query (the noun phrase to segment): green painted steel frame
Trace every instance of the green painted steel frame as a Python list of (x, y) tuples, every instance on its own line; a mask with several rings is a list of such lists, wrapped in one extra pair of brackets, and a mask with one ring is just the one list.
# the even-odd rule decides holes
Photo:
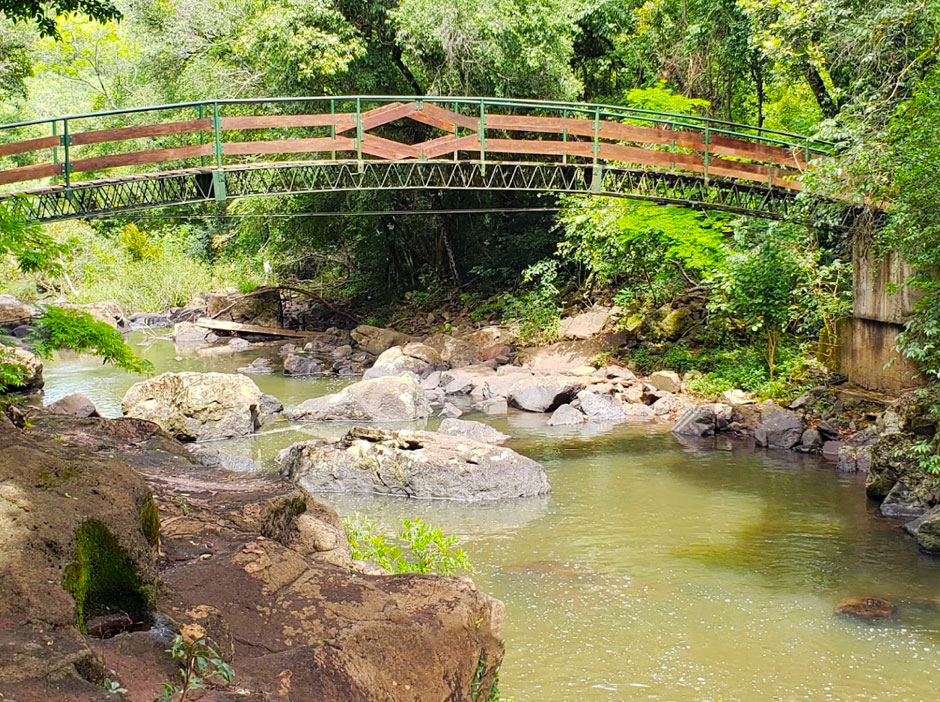
[(765, 218), (796, 221), (834, 230), (850, 230), (873, 217), (871, 210), (797, 196), (793, 191), (752, 183), (697, 175), (567, 163), (529, 163), (502, 161), (357, 161), (285, 162), (255, 166), (230, 166), (223, 169), (197, 168), (135, 177), (49, 187), (30, 196), (12, 199), (27, 216), (46, 222), (79, 217), (92, 218), (139, 210), (216, 201), (220, 185), (228, 198), (360, 190), (414, 190), (429, 189), (498, 190), (592, 194), (628, 198), (702, 209), (712, 209)]

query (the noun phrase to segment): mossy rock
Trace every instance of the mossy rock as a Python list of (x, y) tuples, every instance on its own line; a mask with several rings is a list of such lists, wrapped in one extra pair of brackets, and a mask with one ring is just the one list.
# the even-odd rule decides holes
[(75, 532), (76, 545), (75, 560), (66, 568), (62, 583), (65, 590), (71, 594), (75, 602), (75, 612), (79, 628), (84, 631), (86, 621), (92, 617), (119, 611), (124, 612), (135, 622), (148, 621), (153, 603), (153, 591), (142, 582), (134, 562), (120, 546), (111, 531), (98, 520), (87, 520)]

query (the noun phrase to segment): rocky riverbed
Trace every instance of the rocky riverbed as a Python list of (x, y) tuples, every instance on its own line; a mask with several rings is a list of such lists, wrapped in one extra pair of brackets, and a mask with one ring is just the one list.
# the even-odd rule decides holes
[[(492, 327), (465, 333), (414, 339), (393, 331), (361, 326), (346, 333), (336, 328), (305, 343), (216, 338), (185, 322), (173, 332), (176, 359), (202, 358), (210, 370), (229, 356), (242, 372), (168, 372), (134, 385), (124, 395), (123, 412), (129, 417), (116, 423), (96, 418), (98, 410), (87, 397), (62, 397), (33, 419), (21, 427), (46, 450), (57, 442), (128, 463), (153, 490), (165, 530), (157, 565), (192, 577), (193, 592), (158, 614), (169, 617), (169, 631), (191, 624), (179, 612), (197, 611), (203, 619), (227, 618), (197, 602), (209, 561), (222, 565), (211, 577), (230, 579), (253, 598), (280, 595), (278, 575), (259, 565), (261, 585), (238, 581), (227, 569), (252, 567), (247, 554), (295, 569), (341, 568), (352, 578), (364, 577), (364, 565), (351, 563), (338, 518), (309, 494), (373, 494), (444, 499), (467, 503), (527, 499), (548, 494), (550, 477), (539, 463), (539, 448), (512, 440), (482, 423), (449, 419), (429, 433), (420, 426), (433, 415), (500, 418), (525, 415), (550, 430), (604, 434), (617, 426), (642, 426), (673, 433), (692, 450), (707, 450), (730, 438), (752, 441), (758, 450), (827, 455), (842, 474), (868, 474), (867, 490), (886, 516), (903, 519), (923, 551), (939, 550), (936, 486), (912, 458), (919, 437), (932, 430), (925, 407), (913, 396), (887, 405), (860, 400), (838, 389), (819, 387), (784, 407), (733, 390), (712, 403), (687, 393), (687, 378), (666, 370), (643, 377), (622, 366), (595, 363), (600, 337), (566, 341), (541, 349), (520, 349), (510, 330)], [(227, 442), (305, 425), (337, 428), (332, 439), (285, 441), (279, 467), (286, 481), (261, 473), (257, 461), (229, 452)], [(332, 393), (280, 399), (261, 389), (268, 377), (347, 378)], [(262, 690), (274, 684), (250, 651), (293, 646), (281, 639), (260, 638), (239, 654), (251, 684)], [(256, 510), (280, 509), (303, 502), (289, 537), (273, 538)], [(290, 618), (308, 594), (289, 591), (283, 613), (285, 630), (297, 628)], [(109, 435), (118, 427), (152, 427), (144, 440), (132, 432), (125, 448)], [(143, 632), (131, 632), (102, 643), (81, 637), (100, 663), (109, 641), (129, 641)], [(849, 598), (836, 605), (853, 614), (869, 611)], [(176, 535), (184, 555), (176, 562), (166, 547)], [(19, 695), (43, 688), (31, 678), (22, 678)], [(218, 537), (221, 551), (203, 550), (210, 532)], [(359, 634), (328, 630), (338, 640), (359, 641)], [(158, 665), (139, 676), (151, 685), (159, 678)], [(169, 340), (137, 338), (136, 343), (167, 345)], [(263, 554), (243, 550), (260, 540)], [(251, 633), (255, 625), (245, 619), (236, 625)], [(349, 691), (372, 683), (347, 681)], [(881, 600), (864, 592), (859, 603)], [(298, 668), (307, 662), (284, 654)], [(72, 540), (56, 547), (68, 554)], [(220, 590), (212, 598), (235, 597)], [(135, 567), (146, 575), (146, 562)], [(440, 602), (422, 591), (419, 597)], [(500, 629), (489, 632), (497, 642)]]

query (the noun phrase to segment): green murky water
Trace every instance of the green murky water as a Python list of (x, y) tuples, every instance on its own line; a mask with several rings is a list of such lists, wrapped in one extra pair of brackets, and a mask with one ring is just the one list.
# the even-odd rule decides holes
[[(923, 702), (940, 699), (940, 561), (920, 554), (894, 521), (886, 520), (865, 500), (861, 482), (814, 458), (764, 453), (720, 439), (708, 446), (686, 445), (652, 427), (622, 427), (606, 430), (548, 428), (543, 416), (520, 413), (496, 420), (478, 416), (514, 437), (511, 446), (545, 464), (554, 491), (549, 499), (484, 506), (384, 498), (326, 496), (340, 513), (362, 512), (393, 528), (401, 517), (421, 517), (461, 536), (476, 567), (477, 585), (507, 603), (506, 654), (500, 690), (520, 702), (603, 702), (625, 700), (715, 701), (812, 700)], [(104, 413), (116, 416), (124, 390), (136, 379), (86, 358), (64, 357), (47, 369), (47, 402), (74, 391), (86, 392)], [(235, 370), (259, 354), (178, 356), (170, 342), (157, 339), (141, 350), (160, 370)], [(340, 435), (345, 427), (334, 425), (279, 428), (250, 440), (224, 442), (229, 451), (250, 454), (268, 464), (276, 451), (303, 437)], [(289, 404), (335, 390), (349, 380), (293, 379), (274, 375), (254, 377), (261, 387)], [(883, 596), (898, 603), (898, 616), (876, 625), (833, 616), (834, 606), (846, 597)]]

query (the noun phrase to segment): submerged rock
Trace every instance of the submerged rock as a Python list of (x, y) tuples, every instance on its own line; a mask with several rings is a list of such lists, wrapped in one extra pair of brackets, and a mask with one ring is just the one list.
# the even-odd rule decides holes
[(154, 422), (173, 436), (182, 440), (205, 440), (250, 435), (260, 426), (262, 393), (253, 380), (243, 375), (235, 374), (185, 372), (181, 373), (165, 373), (134, 385), (125, 394), (122, 405), (124, 415)]
[(238, 373), (251, 374), (268, 374), (273, 372), (270, 359), (263, 357), (259, 357), (250, 362), (248, 366), (238, 368)]
[(462, 437), (427, 431), (390, 431), (375, 429), (355, 428), (339, 442), (307, 441), (295, 444), (279, 453), (277, 459), (282, 473), (310, 492), (335, 492), (474, 501), (489, 501), (543, 495), (549, 492), (548, 480), (541, 465), (511, 450)]
[(886, 618), (894, 614), (897, 608), (895, 604), (885, 599), (873, 597), (874, 598), (861, 598), (846, 600), (842, 602), (837, 606), (836, 611), (838, 614), (866, 620), (874, 620)]
[(340, 392), (307, 400), (285, 411), (287, 418), (294, 421), (318, 421), (341, 420), (366, 421), (412, 421), (430, 416), (430, 405), (420, 385), (414, 378), (405, 376), (388, 376), (365, 380), (349, 385)]

